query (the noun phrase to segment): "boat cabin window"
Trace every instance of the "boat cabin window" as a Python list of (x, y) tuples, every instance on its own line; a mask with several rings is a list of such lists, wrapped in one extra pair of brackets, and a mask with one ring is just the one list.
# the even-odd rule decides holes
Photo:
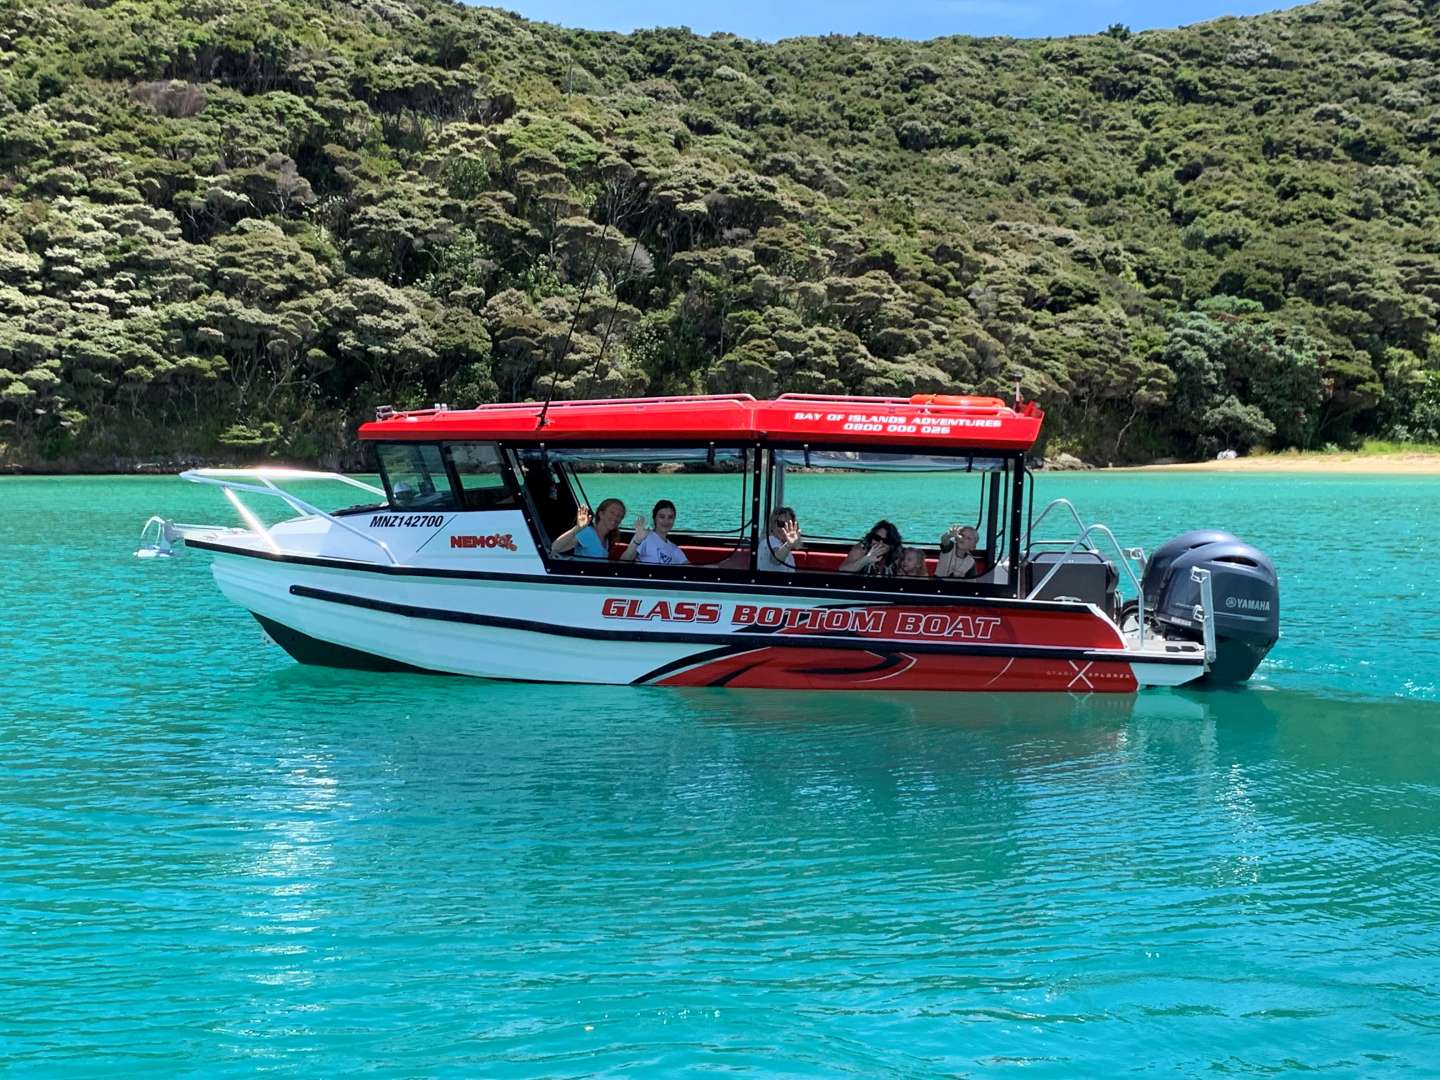
[(514, 509), (519, 505), (506, 480), (500, 451), (495, 443), (447, 443), (446, 448), (459, 485), (462, 508), (468, 511)]
[(377, 446), (377, 458), (382, 479), (388, 495), (390, 506), (398, 510), (424, 510), (456, 509), (457, 505), (440, 447), (434, 444), (414, 443), (384, 443)]
[(942, 546), (954, 547), (945, 537), (954, 526), (967, 526), (976, 532), (974, 565), (966, 564), (965, 577), (945, 580), (947, 585), (990, 584), (1003, 581), (996, 569), (1006, 556), (1006, 530), (1013, 459), (1007, 456), (961, 456), (782, 447), (772, 451), (767, 507), (791, 507), (796, 513), (804, 540), (793, 561), (796, 572), (838, 574), (853, 548), (878, 522), (889, 521), (900, 534), (902, 548), (915, 548), (923, 558), (923, 573), (913, 555), (907, 570), (894, 569), (901, 577), (933, 577), (941, 565)]
[[(547, 551), (552, 540), (576, 524), (576, 508), (582, 504), (596, 511), (608, 499), (619, 499), (625, 506), (624, 519), (610, 543), (611, 559), (618, 559), (634, 532), (635, 519), (642, 518), (646, 529), (654, 529), (654, 506), (663, 499), (675, 505), (675, 520), (669, 540), (684, 552), (688, 566), (742, 570), (748, 566), (752, 501), (753, 451), (735, 447), (553, 447), (517, 450), (518, 467), (542, 531), (541, 542)], [(585, 569), (583, 558), (569, 558), (566, 569)]]

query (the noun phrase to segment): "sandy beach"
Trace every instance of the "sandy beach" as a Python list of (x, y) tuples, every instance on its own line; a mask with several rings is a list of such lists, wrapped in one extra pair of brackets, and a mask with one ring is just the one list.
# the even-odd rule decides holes
[(1315, 473), (1394, 475), (1440, 475), (1440, 454), (1424, 453), (1364, 454), (1346, 453), (1298, 454), (1272, 454), (1188, 463), (1143, 466), (1117, 471), (1236, 473)]

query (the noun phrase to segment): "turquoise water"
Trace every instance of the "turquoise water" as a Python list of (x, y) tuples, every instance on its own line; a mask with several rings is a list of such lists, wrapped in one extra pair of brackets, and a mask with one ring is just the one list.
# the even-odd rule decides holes
[[(0, 1068), (8, 1076), (634, 1076), (703, 1070), (813, 1076), (1258, 1074), (1309, 1068), (1343, 1076), (1434, 1073), (1440, 1009), (1440, 581), (1429, 551), (1440, 481), (1386, 477), (1042, 476), (1040, 498), (1067, 493), (1130, 542), (1151, 547), (1185, 526), (1226, 525), (1272, 553), (1282, 573), (1284, 638), (1248, 690), (1111, 697), (799, 694), (519, 685), (297, 667), (213, 589), (203, 553), (147, 562), (130, 558), (140, 521), (155, 511), (186, 520), (227, 520), (218, 494), (165, 478), (0, 479), (8, 584), (0, 772)], [(917, 531), (951, 517), (915, 480), (889, 479), (887, 512)], [(801, 516), (864, 519), (842, 477), (810, 478)]]

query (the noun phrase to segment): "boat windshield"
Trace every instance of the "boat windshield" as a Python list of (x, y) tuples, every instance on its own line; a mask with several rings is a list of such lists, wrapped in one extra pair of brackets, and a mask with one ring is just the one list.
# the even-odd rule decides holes
[(377, 445), (377, 460), (391, 506), (398, 509), (415, 509), (444, 510), (457, 508), (457, 503), (445, 465), (440, 446), (426, 443), (395, 443)]

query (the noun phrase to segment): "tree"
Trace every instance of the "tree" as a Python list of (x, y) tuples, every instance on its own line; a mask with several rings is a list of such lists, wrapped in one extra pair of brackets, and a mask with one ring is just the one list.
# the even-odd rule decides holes
[(1275, 434), (1275, 427), (1256, 406), (1242, 404), (1232, 395), (1208, 409), (1200, 418), (1199, 427), (1201, 432), (1212, 445), (1233, 448), (1253, 445)]

